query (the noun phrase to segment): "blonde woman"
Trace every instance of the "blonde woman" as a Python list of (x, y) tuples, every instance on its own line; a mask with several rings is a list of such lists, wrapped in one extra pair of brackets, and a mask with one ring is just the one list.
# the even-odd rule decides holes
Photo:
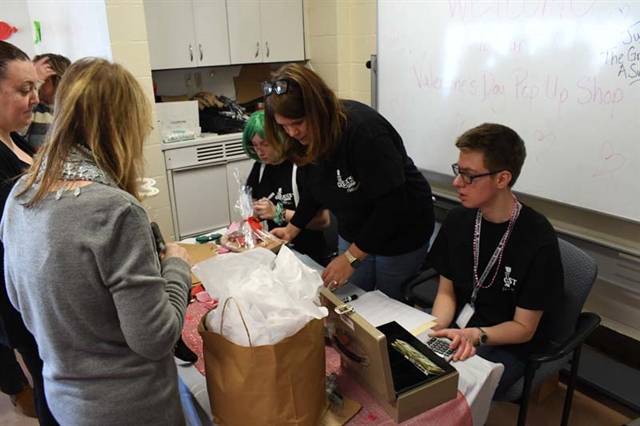
[(140, 85), (125, 68), (102, 59), (87, 58), (74, 63), (61, 81), (56, 94), (56, 114), (46, 142), (27, 175), (18, 181), (8, 199), (0, 233), (5, 245), (7, 288), (11, 301), (21, 312), (25, 323), (37, 340), (44, 365), (45, 388), (51, 411), (60, 424), (134, 424), (179, 425), (184, 423), (172, 350), (182, 330), (190, 284), (190, 259), (185, 250), (176, 244), (168, 243), (159, 263), (148, 218), (139, 200), (137, 186), (143, 160), (143, 143), (149, 132), (151, 119), (150, 106)]

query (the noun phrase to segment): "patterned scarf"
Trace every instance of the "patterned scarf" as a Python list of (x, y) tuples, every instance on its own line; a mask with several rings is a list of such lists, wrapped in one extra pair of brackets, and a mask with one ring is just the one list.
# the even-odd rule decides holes
[[(115, 181), (111, 175), (99, 167), (93, 159), (91, 151), (87, 148), (80, 145), (72, 147), (64, 163), (60, 179), (66, 181), (88, 181), (95, 182), (114, 187), (117, 187)], [(33, 186), (36, 189), (41, 182), (46, 168), (47, 158), (45, 157), (42, 162)], [(55, 198), (59, 200), (67, 189), (67, 185), (63, 185), (57, 190)], [(74, 196), (79, 196), (81, 192), (80, 186), (77, 186), (73, 192)]]

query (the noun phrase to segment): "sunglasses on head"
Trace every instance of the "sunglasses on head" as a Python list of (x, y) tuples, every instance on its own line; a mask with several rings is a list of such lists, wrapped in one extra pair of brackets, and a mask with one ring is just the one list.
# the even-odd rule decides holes
[(266, 81), (262, 83), (262, 90), (263, 96), (267, 97), (274, 93), (280, 95), (288, 92), (290, 86), (298, 84), (294, 80), (288, 79), (282, 79), (272, 82), (268, 82)]

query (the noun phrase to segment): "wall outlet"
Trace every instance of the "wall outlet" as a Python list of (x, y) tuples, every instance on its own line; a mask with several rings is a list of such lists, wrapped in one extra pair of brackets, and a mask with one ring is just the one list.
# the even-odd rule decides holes
[(202, 75), (200, 71), (194, 73), (195, 86), (198, 90), (202, 90)]

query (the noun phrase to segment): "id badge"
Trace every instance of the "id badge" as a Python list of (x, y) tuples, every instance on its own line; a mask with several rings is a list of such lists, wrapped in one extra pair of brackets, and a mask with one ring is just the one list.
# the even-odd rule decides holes
[(464, 329), (475, 312), (474, 310), (469, 303), (466, 303), (458, 316), (456, 320), (456, 324), (460, 329)]

